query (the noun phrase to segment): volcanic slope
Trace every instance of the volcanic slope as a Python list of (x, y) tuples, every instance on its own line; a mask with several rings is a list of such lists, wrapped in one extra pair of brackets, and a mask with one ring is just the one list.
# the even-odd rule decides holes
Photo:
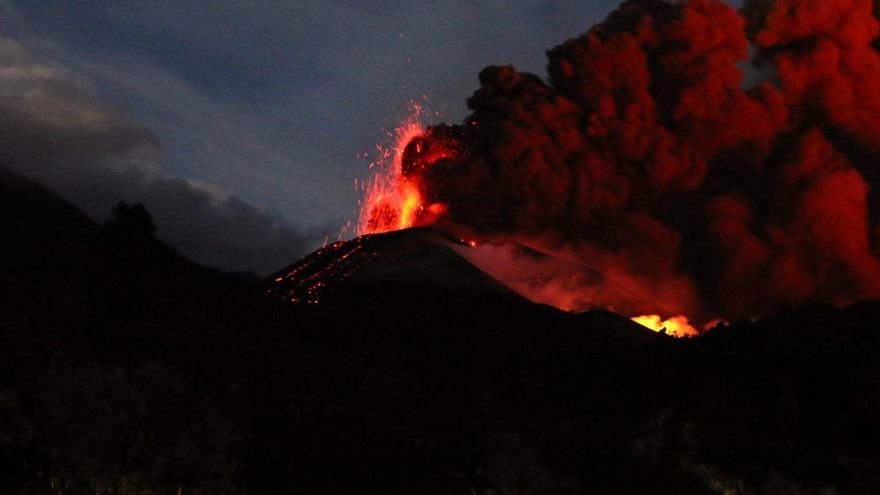
[[(286, 458), (288, 473), (301, 472), (304, 463), (315, 478), (308, 482), (346, 494), (368, 486), (366, 491), (444, 493), (466, 488), (481, 494), (513, 492), (538, 493), (866, 493), (880, 480), (872, 419), (878, 410), (874, 356), (879, 344), (873, 324), (880, 307), (870, 302), (844, 309), (813, 307), (765, 319), (719, 327), (696, 339), (673, 339), (647, 330), (612, 312), (567, 313), (520, 297), (463, 259), (459, 252), (467, 246), (425, 228), (362, 237), (323, 249), (275, 274), (267, 291), (280, 299), (314, 301), (288, 305), (297, 315), (295, 331), (306, 352), (282, 357), (293, 390), (313, 391), (301, 400), (314, 415), (297, 435), (307, 434), (313, 450), (293, 449), (270, 428), (256, 433), (265, 460)], [(344, 482), (331, 475), (338, 468), (352, 477)], [(278, 472), (260, 473), (259, 479), (278, 479)], [(268, 417), (265, 424), (279, 424), (288, 419)]]
[(515, 297), (515, 295), (452, 250), (453, 245), (465, 243), (427, 227), (419, 227), (382, 234), (368, 234), (349, 241), (341, 241), (325, 247), (280, 270), (272, 277), (274, 284), (268, 291), (293, 303), (319, 303), (327, 296), (332, 300), (335, 292), (341, 289), (345, 293), (374, 291), (390, 286), (426, 288), (475, 292)]
[(400, 328), (422, 333), (451, 334), (450, 329), (468, 329), (469, 338), (499, 330), (534, 335), (536, 329), (565, 329), (550, 338), (558, 338), (562, 335), (580, 340), (587, 338), (602, 338), (606, 344), (629, 344), (654, 342), (659, 336), (624, 317), (607, 311), (594, 311), (577, 314), (564, 312), (548, 306), (533, 303), (483, 271), (460, 254), (472, 249), (466, 242), (427, 227), (418, 227), (388, 233), (367, 235), (327, 246), (282, 269), (271, 277), (267, 293), (294, 304), (315, 306), (322, 318), (341, 318), (340, 326), (350, 328), (348, 321), (362, 322), (358, 327)]
[(608, 312), (572, 314), (527, 301), (504, 289), (448, 252), (465, 247), (426, 229), (352, 240), (308, 257), (277, 277), (309, 264), (298, 273), (351, 263), (338, 284), (322, 292), (319, 304), (294, 304), (263, 294), (282, 283), (239, 274), (226, 274), (190, 263), (151, 235), (149, 215), (141, 207), (119, 208), (100, 226), (48, 190), (21, 177), (0, 174), (0, 229), (6, 235), (0, 272), (0, 493), (114, 493), (416, 493), (425, 494), (726, 493), (876, 493), (879, 485), (880, 349), (880, 304), (868, 302), (841, 309), (817, 306), (714, 329), (698, 339), (673, 339), (641, 329), (625, 318)]

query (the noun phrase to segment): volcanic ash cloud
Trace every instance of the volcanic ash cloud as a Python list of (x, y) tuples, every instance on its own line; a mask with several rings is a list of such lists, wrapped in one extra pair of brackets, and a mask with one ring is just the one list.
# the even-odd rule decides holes
[[(880, 296), (880, 262), (877, 255), (880, 161), (880, 59), (876, 46), (879, 26), (871, 0), (747, 1), (741, 13), (720, 1), (696, 0), (675, 3), (659, 0), (627, 1), (591, 30), (550, 50), (547, 80), (506, 66), (485, 68), (479, 75), (480, 86), (467, 103), (472, 112), (461, 125), (435, 125), (411, 141), (404, 152), (401, 177), (418, 187), (424, 211), (435, 212), (415, 222), (453, 225), (476, 236), (537, 239), (548, 249), (572, 251), (595, 269), (618, 274), (657, 298), (650, 303), (640, 297), (616, 309), (636, 315), (662, 309), (703, 318), (748, 316), (816, 298), (838, 304)], [(744, 70), (765, 75), (766, 82), (744, 88)]]

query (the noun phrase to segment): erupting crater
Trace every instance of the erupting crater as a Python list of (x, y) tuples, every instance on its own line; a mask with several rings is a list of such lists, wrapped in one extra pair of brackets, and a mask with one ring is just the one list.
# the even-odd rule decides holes
[[(419, 226), (431, 226), (436, 234), (451, 241), (450, 246), (464, 259), (514, 292), (536, 303), (547, 304), (568, 312), (580, 312), (598, 309), (616, 309), (613, 301), (646, 300), (647, 295), (632, 296), (632, 287), (627, 288), (592, 266), (552, 254), (552, 250), (534, 249), (509, 237), (479, 232), (450, 220), (447, 203), (431, 200), (435, 194), (443, 195), (444, 175), (465, 171), (450, 170), (466, 159), (474, 130), (468, 127), (441, 125), (425, 128), (421, 123), (423, 107), (412, 103), (410, 114), (390, 133), (393, 143), (388, 146), (377, 146), (379, 157), (369, 165), (374, 173), (364, 188), (357, 231), (361, 236), (351, 241), (335, 243), (294, 265), (275, 281), (285, 288), (275, 293), (288, 294), (290, 301), (316, 303), (322, 295), (377, 254), (361, 252), (365, 243), (371, 243), (374, 236)], [(674, 336), (692, 336), (700, 334), (684, 316), (674, 316), (665, 321), (658, 315), (632, 317), (633, 321), (654, 331)], [(318, 270), (313, 265), (331, 254), (338, 259)]]
[[(740, 12), (720, 0), (626, 1), (603, 22), (549, 50), (546, 79), (508, 66), (488, 66), (479, 73), (479, 86), (466, 103), (471, 113), (460, 123), (422, 126), (420, 105), (393, 133), (393, 145), (381, 149), (372, 180), (359, 184), (364, 193), (357, 233), (376, 234), (425, 225), (480, 245), (528, 246), (548, 257), (510, 256), (512, 261), (561, 270), (557, 258), (570, 263), (566, 270), (516, 279), (491, 271), (492, 259), (479, 267), (531, 298), (571, 312), (601, 307), (632, 316), (650, 328), (678, 335), (698, 334), (691, 322), (744, 319), (815, 301), (840, 306), (880, 297), (880, 174), (876, 173), (880, 157), (880, 54), (877, 49), (880, 27), (872, 0), (748, 1)], [(743, 78), (749, 62), (766, 69)]]

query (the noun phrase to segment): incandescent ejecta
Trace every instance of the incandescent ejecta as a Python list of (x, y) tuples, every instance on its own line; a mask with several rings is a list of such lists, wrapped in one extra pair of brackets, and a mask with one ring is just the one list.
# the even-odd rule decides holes
[[(547, 79), (505, 66), (488, 66), (479, 75), (480, 86), (467, 102), (471, 114), (459, 125), (436, 125), (412, 136), (402, 149), (393, 177), (399, 200), (367, 200), (361, 224), (374, 232), (377, 225), (433, 225), (482, 241), (513, 240), (571, 256), (608, 275), (614, 286), (639, 290), (589, 290), (592, 303), (628, 314), (687, 314), (697, 321), (746, 317), (813, 300), (842, 304), (880, 296), (880, 220), (880, 54), (876, 48), (880, 28), (872, 0), (747, 1), (741, 11), (716, 0), (630, 0), (620, 5), (604, 22), (548, 51)], [(570, 298), (580, 290), (577, 274), (571, 274), (558, 288)]]

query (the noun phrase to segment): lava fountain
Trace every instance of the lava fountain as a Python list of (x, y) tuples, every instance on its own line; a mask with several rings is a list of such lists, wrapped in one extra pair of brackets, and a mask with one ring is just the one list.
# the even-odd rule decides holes
[[(488, 66), (479, 73), (479, 86), (466, 103), (471, 112), (460, 124), (423, 127), (415, 119), (403, 123), (367, 189), (359, 232), (373, 233), (419, 225), (454, 226), (484, 243), (500, 238), (518, 244), (539, 245), (545, 253), (567, 252), (597, 276), (575, 276), (551, 282), (564, 297), (631, 315), (662, 316), (648, 326), (670, 330), (669, 315), (689, 314), (691, 321), (747, 318), (814, 301), (841, 306), (880, 296), (880, 50), (880, 23), (872, 0), (749, 0), (741, 11), (720, 0), (629, 0), (588, 31), (548, 51), (547, 78), (505, 66)], [(760, 68), (744, 78), (744, 67)]]
[(421, 121), (424, 110), (422, 105), (411, 102), (409, 115), (403, 119), (389, 135), (392, 144), (377, 144), (378, 158), (369, 165), (374, 174), (368, 182), (362, 183), (361, 188), (364, 194), (358, 221), (358, 235), (382, 233), (414, 226), (422, 211), (424, 210), (418, 183), (404, 176), (402, 163), (405, 146), (425, 131)]
[[(379, 234), (408, 228), (420, 225), (432, 225), (446, 214), (448, 205), (441, 202), (426, 203), (420, 179), (440, 161), (459, 159), (464, 152), (457, 144), (456, 136), (449, 135), (449, 126), (426, 127), (422, 121), (425, 111), (423, 105), (411, 101), (409, 112), (388, 135), (388, 142), (376, 144), (377, 158), (368, 165), (373, 175), (368, 181), (356, 182), (364, 197), (360, 204), (357, 229), (358, 235)], [(673, 316), (665, 320), (657, 315), (645, 315), (630, 318), (635, 322), (657, 332), (662, 332), (675, 337), (686, 337), (699, 335), (699, 331), (693, 327), (685, 316)], [(567, 311), (574, 310), (566, 300), (538, 296), (517, 286), (508, 284), (512, 289), (537, 302), (550, 304)], [(479, 249), (481, 242), (474, 240), (464, 240), (462, 244), (472, 249)], [(468, 258), (473, 262), (485, 269), (479, 258)], [(503, 283), (507, 283), (504, 276), (498, 278)]]

